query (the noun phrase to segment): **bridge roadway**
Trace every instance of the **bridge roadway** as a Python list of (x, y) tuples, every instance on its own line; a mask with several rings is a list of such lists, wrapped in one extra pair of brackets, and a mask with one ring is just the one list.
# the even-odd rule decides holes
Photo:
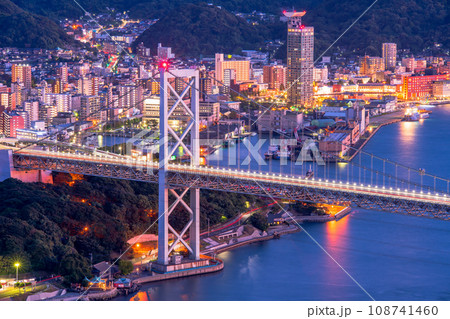
[[(208, 167), (202, 166), (196, 167), (180, 164), (168, 164), (168, 180), (171, 187), (181, 187), (191, 186), (206, 189), (240, 193), (291, 200), (354, 206), (370, 209), (382, 210), (448, 220), (450, 219), (450, 196), (442, 193), (421, 193), (413, 191), (396, 189), (338, 181), (333, 181), (252, 171)], [(158, 183), (158, 163), (136, 160), (129, 157), (108, 156), (103, 153), (99, 156), (34, 150), (24, 150), (13, 153), (13, 165), (16, 170), (44, 170), (147, 182)]]

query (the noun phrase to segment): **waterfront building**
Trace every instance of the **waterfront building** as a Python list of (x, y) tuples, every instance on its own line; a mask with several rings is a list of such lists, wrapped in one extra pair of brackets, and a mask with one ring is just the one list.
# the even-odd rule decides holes
[(284, 14), (288, 19), (287, 52), (287, 81), (288, 103), (292, 105), (309, 107), (312, 106), (313, 92), (313, 69), (314, 47), (314, 27), (303, 26), (301, 19), (306, 13), (305, 11), (301, 12), (286, 12), (285, 10)]
[(289, 132), (293, 132), (297, 128), (303, 124), (303, 113), (287, 111), (288, 110), (269, 110), (264, 112), (260, 117), (258, 121), (258, 130), (262, 132), (267, 132), (273, 130), (277, 130)]
[(36, 141), (46, 137), (48, 135), (47, 131), (32, 129), (17, 129), (16, 132), (16, 138), (20, 140), (23, 140)]
[(382, 55), (385, 67), (385, 69), (390, 69), (395, 68), (396, 64), (397, 54), (397, 44), (395, 43), (383, 43), (382, 48)]
[(444, 80), (442, 81), (435, 81), (432, 83), (433, 97), (438, 98), (449, 98), (450, 96), (450, 81), (448, 80)]
[(201, 121), (204, 121), (209, 124), (219, 120), (220, 116), (219, 117), (220, 104), (219, 102), (207, 101), (200, 101), (199, 104), (199, 117)]
[(421, 99), (431, 97), (433, 94), (433, 82), (445, 80), (450, 80), (450, 74), (443, 74), (441, 75), (415, 76), (407, 76), (403, 78), (402, 94), (404, 99)]
[(328, 157), (332, 159), (343, 156), (347, 153), (350, 148), (351, 140), (351, 134), (347, 133), (330, 133), (330, 135), (319, 141), (319, 150), (321, 153), (322, 157)]

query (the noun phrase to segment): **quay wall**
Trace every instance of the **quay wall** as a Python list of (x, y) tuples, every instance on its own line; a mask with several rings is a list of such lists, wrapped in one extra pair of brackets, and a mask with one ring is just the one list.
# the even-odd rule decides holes
[(218, 264), (211, 266), (194, 269), (192, 269), (163, 274), (155, 274), (157, 275), (143, 277), (133, 280), (133, 283), (137, 284), (141, 284), (159, 281), (184, 277), (197, 275), (216, 272), (222, 270), (224, 266), (223, 262), (219, 262)]

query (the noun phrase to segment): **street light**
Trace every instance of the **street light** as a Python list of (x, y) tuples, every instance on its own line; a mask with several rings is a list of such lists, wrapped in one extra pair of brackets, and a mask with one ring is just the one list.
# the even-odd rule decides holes
[(16, 268), (16, 283), (18, 280), (18, 268), (20, 267), (20, 263), (15, 263), (15, 265), (14, 265)]

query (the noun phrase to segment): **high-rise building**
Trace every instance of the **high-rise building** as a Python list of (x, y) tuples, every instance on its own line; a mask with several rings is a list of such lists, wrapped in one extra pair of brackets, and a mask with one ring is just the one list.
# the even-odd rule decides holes
[(284, 90), (286, 86), (286, 68), (280, 65), (275, 65), (271, 66), (264, 66), (263, 69), (263, 82), (268, 84), (268, 89)]
[(90, 73), (90, 67), (88, 63), (82, 63), (84, 64), (74, 66), (73, 68), (73, 72), (74, 76), (78, 76), (82, 77)]
[(379, 57), (375, 57), (365, 56), (364, 57), (360, 59), (360, 67), (359, 74), (362, 75), (371, 76), (377, 73), (377, 72), (384, 71), (385, 67), (383, 58)]
[(201, 121), (205, 121), (207, 123), (211, 123), (219, 120), (220, 103), (219, 102), (207, 101), (201, 101), (199, 104), (199, 117)]
[(133, 108), (138, 108), (142, 113), (143, 107), (143, 90), (142, 85), (128, 84), (119, 86), (119, 107), (129, 110)]
[(416, 67), (416, 61), (414, 57), (410, 58), (403, 58), (402, 61), (402, 66), (406, 67), (406, 71), (409, 72), (414, 72), (414, 71)]
[(225, 93), (229, 93), (230, 91), (230, 87), (236, 80), (236, 73), (235, 69), (225, 69), (223, 75), (224, 73), (224, 77), (223, 80), (224, 86), (221, 87), (222, 92)]
[(55, 106), (57, 112), (67, 112), (71, 110), (72, 110), (72, 98), (70, 94), (59, 94), (49, 93), (51, 94), (46, 94), (43, 100), (44, 103), (48, 105)]
[(208, 96), (212, 94), (212, 81), (211, 77), (209, 77), (208, 71), (204, 70), (202, 70), (201, 72), (200, 70), (199, 84), (200, 92), (199, 96), (202, 101), (206, 100)]
[(158, 58), (163, 60), (172, 59), (176, 56), (171, 52), (171, 47), (162, 47), (161, 43), (158, 43), (157, 52)]
[(23, 84), (25, 88), (30, 89), (32, 84), (31, 66), (26, 64), (13, 64), (12, 67), (12, 82), (15, 83), (19, 83)]
[[(102, 115), (104, 115), (100, 111), (100, 97), (98, 96), (82, 96), (80, 99), (80, 119), (83, 120), (87, 120), (94, 121), (92, 120), (100, 121), (104, 119)], [(105, 116), (106, 118), (106, 114), (105, 112)]]
[(61, 79), (61, 83), (64, 84), (68, 83), (68, 69), (67, 64), (65, 64), (57, 69), (57, 73), (59, 78)]
[(382, 48), (382, 55), (385, 67), (385, 69), (390, 69), (395, 68), (396, 64), (397, 48), (397, 44), (395, 43), (383, 43)]
[(37, 100), (29, 100), (24, 102), (24, 109), (28, 114), (30, 124), (34, 121), (38, 121), (39, 119), (39, 101)]
[(99, 89), (99, 78), (97, 77), (83, 77), (78, 80), (78, 93), (84, 95), (90, 96), (94, 95), (98, 95)]
[[(223, 82), (224, 80), (224, 76), (225, 70), (234, 70), (236, 75), (236, 82), (244, 82), (250, 80), (250, 61), (243, 59), (233, 59), (233, 58), (225, 60), (223, 54), (216, 53), (215, 58), (215, 77), (218, 81)], [(217, 82), (211, 84), (218, 86), (223, 85)]]
[(328, 69), (327, 67), (324, 67), (320, 68), (314, 68), (313, 74), (313, 78), (315, 82), (319, 82), (323, 83), (328, 82)]
[(289, 104), (308, 107), (312, 106), (313, 90), (313, 67), (314, 45), (314, 27), (307, 27), (303, 25), (301, 19), (306, 13), (306, 11), (300, 12), (286, 12), (285, 10), (284, 14), (288, 19), (287, 54), (287, 78), (288, 100)]
[(16, 93), (11, 91), (9, 88), (7, 92), (1, 92), (0, 95), (0, 106), (2, 110), (9, 108), (10, 110), (14, 110), (16, 106)]
[(150, 48), (145, 47), (144, 43), (142, 42), (137, 46), (136, 51), (138, 56), (143, 57), (151, 57), (151, 53)]
[(9, 111), (4, 111), (0, 116), (0, 134), (2, 134), (6, 136), (7, 137), (16, 137), (16, 130), (19, 129), (23, 129), (24, 127), (24, 118), (14, 111), (8, 112)]

